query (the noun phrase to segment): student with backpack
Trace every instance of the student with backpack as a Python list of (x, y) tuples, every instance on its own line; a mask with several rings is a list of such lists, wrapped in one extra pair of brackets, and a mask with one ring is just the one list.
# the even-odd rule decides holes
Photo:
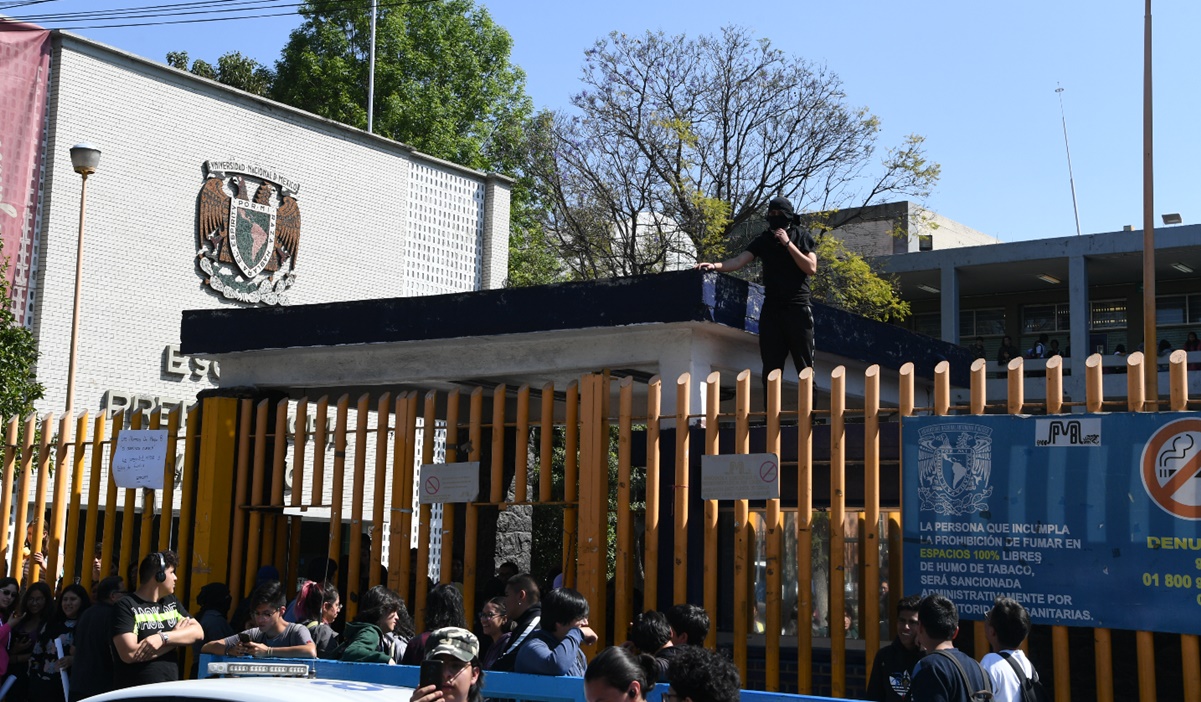
[(993, 691), (993, 699), (999, 702), (1047, 702), (1049, 698), (1040, 681), (1031, 663), (1020, 648), (1030, 629), (1029, 615), (1021, 604), (1011, 598), (997, 597), (985, 623), (986, 637), (994, 652), (984, 656), (981, 664), (989, 676)]
[(928, 654), (915, 665), (906, 699), (915, 702), (984, 702), (992, 698), (989, 677), (974, 659), (954, 647), (953, 641), (959, 630), (958, 610), (952, 601), (941, 595), (933, 594), (922, 599), (918, 606), (918, 643)]

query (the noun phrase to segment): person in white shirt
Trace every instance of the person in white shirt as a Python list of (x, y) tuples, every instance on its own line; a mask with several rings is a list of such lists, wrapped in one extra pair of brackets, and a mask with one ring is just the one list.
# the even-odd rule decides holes
[(1013, 665), (1020, 667), (1026, 678), (1038, 679), (1032, 664), (1020, 648), (1030, 629), (1030, 618), (1023, 606), (1015, 600), (1004, 597), (997, 597), (985, 621), (985, 631), (987, 640), (994, 652), (985, 655), (981, 661), (982, 666), (991, 679), (994, 702), (1022, 702), (1021, 681)]

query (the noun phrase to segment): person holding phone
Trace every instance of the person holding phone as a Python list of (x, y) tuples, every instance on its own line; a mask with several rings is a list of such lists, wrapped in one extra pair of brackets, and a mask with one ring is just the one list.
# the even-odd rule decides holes
[(426, 652), (420, 671), (419, 686), (411, 695), (410, 702), (482, 702), (483, 673), (480, 665), (478, 639), (468, 630), (457, 627), (445, 627), (433, 631), (427, 639)]
[(738, 256), (719, 262), (698, 262), (696, 268), (703, 271), (734, 272), (759, 259), (762, 263), (764, 299), (759, 318), (759, 343), (763, 368), (762, 373), (764, 388), (770, 371), (784, 368), (785, 361), (791, 355), (797, 372), (813, 366), (814, 342), (814, 322), (810, 302), (810, 278), (816, 275), (818, 264), (815, 241), (811, 233), (801, 226), (790, 201), (783, 197), (775, 197), (769, 202), (766, 215), (767, 229), (761, 233)]
[(304, 625), (286, 622), (283, 617), (287, 601), (281, 582), (269, 581), (258, 586), (252, 594), (250, 611), (257, 626), (232, 636), (208, 642), (202, 648), (203, 653), (231, 656), (252, 656), (258, 658), (282, 658), (287, 657), (316, 658), (316, 646), (308, 629)]

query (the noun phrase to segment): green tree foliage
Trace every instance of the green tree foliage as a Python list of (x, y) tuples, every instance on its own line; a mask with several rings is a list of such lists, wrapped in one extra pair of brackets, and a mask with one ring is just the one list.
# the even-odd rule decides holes
[[(377, 22), (374, 132), (411, 145), (419, 151), (474, 168), (512, 173), (504, 156), (515, 156), (525, 122), (531, 115), (533, 105), (524, 91), (525, 74), (508, 60), (513, 40), (505, 30), (494, 23), (487, 11), (470, 0), (435, 0), (419, 3), (382, 3)], [(277, 65), (277, 77), (270, 95), (277, 100), (352, 126), (366, 129), (366, 113), (370, 40), (369, 26), (370, 2), (347, 2), (343, 0), (309, 0), (299, 10), (305, 22), (293, 32)]]
[(34, 410), (34, 402), (43, 396), (44, 388), (36, 379), (35, 372), (38, 352), (33, 335), (28, 329), (16, 324), (6, 274), (9, 264), (0, 245), (0, 417), (5, 419), (27, 415)]
[(572, 97), (574, 114), (558, 113), (552, 121), (554, 161), (538, 169), (540, 193), (550, 207), (544, 226), (553, 233), (561, 257), (577, 276), (587, 277), (660, 271), (671, 256), (686, 253), (705, 260), (725, 257), (736, 250), (736, 233), (761, 216), (770, 197), (780, 194), (790, 197), (798, 211), (830, 211), (871, 204), (891, 196), (926, 197), (938, 177), (939, 166), (926, 160), (921, 137), (913, 136), (878, 155), (879, 120), (866, 109), (848, 106), (840, 79), (826, 68), (788, 55), (744, 29), (729, 26), (716, 35), (691, 38), (651, 32), (638, 36), (612, 33), (586, 52), (583, 74), (584, 90)]
[[(377, 19), (374, 133), (411, 145), (426, 154), (480, 170), (500, 173), (514, 178), (510, 211), (510, 275), (507, 283), (512, 286), (551, 282), (561, 277), (558, 262), (544, 246), (539, 211), (542, 206), (526, 163), (546, 159), (545, 118), (533, 115), (532, 101), (525, 93), (525, 73), (510, 62), (511, 36), (471, 0), (432, 0), (424, 3), (382, 3)], [(370, 48), (369, 1), (311, 0), (299, 9), (306, 21), (291, 36), (276, 67), (271, 98), (365, 130)]]
[(873, 319), (884, 321), (902, 320), (910, 314), (910, 304), (898, 296), (895, 283), (892, 279), (876, 274), (864, 258), (849, 249), (834, 235), (826, 235), (818, 238), (817, 254), (819, 262), (818, 273), (811, 282), (812, 296), (827, 304)]
[(187, 52), (168, 52), (167, 57), (167, 64), (177, 69), (186, 71), (259, 96), (267, 96), (274, 80), (274, 74), (269, 68), (238, 52), (228, 52), (219, 58), (216, 66), (200, 59), (194, 60), (189, 68), (189, 56)]

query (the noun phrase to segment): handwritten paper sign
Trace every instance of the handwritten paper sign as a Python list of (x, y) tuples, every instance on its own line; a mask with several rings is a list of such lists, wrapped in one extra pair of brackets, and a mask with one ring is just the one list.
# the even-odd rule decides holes
[(702, 456), (701, 497), (706, 500), (746, 499), (780, 499), (779, 459), (773, 454), (708, 455)]
[(420, 475), (419, 500), (420, 504), (435, 503), (465, 503), (475, 501), (479, 493), (479, 484), (480, 462), (471, 462), (444, 464), (422, 464)]
[(123, 488), (146, 488), (159, 490), (164, 488), (164, 474), (167, 446), (167, 430), (125, 430), (119, 434), (112, 462), (112, 475), (117, 486)]

